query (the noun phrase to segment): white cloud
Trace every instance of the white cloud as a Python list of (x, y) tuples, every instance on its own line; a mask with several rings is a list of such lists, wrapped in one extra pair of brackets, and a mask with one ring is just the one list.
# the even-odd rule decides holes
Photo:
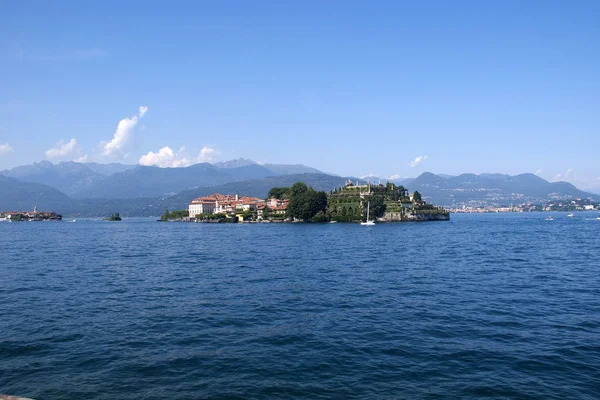
[(13, 148), (9, 143), (3, 143), (5, 144), (0, 144), (0, 155), (5, 155), (15, 150)]
[(419, 156), (417, 157), (412, 161), (408, 164), (412, 169), (424, 161), (427, 160), (428, 156), (426, 155), (424, 156)]
[(378, 176), (372, 173), (371, 174), (367, 174), (360, 176), (360, 180), (361, 179), (367, 180), (365, 179), (379, 178)]
[(113, 159), (117, 158), (121, 159), (127, 156), (133, 142), (134, 136), (134, 130), (139, 121), (146, 113), (148, 111), (148, 107), (144, 106), (140, 106), (139, 109), (138, 114), (131, 117), (122, 119), (118, 124), (117, 128), (111, 141), (107, 143), (103, 144), (102, 155), (103, 157)]
[(87, 154), (83, 156), (73, 160), (74, 162), (81, 163), (87, 163), (89, 161), (89, 157)]
[(185, 147), (181, 147), (177, 153), (167, 145), (155, 153), (151, 151), (139, 158), (139, 164), (146, 166), (156, 166), (164, 168), (169, 167), (185, 167), (199, 163), (212, 161), (213, 158), (217, 153), (215, 149), (208, 146), (204, 146), (196, 157), (190, 157), (186, 154)]
[(401, 175), (397, 174), (394, 174), (390, 176), (386, 179), (391, 180), (396, 180), (401, 179)]
[(207, 146), (204, 146), (201, 150), (199, 155), (198, 158), (199, 162), (208, 162), (212, 161), (214, 156), (216, 156), (217, 153), (215, 149)]
[(539, 175), (543, 173), (544, 171), (541, 167), (539, 170), (538, 168), (535, 172), (535, 175)]
[(552, 180), (553, 182), (560, 181), (565, 181), (569, 180), (573, 178), (573, 170), (572, 168), (568, 168), (563, 174), (556, 174)]
[(66, 157), (74, 153), (77, 149), (77, 143), (76, 139), (72, 138), (69, 142), (65, 143), (61, 140), (52, 148), (48, 149), (45, 153), (48, 159), (53, 159)]

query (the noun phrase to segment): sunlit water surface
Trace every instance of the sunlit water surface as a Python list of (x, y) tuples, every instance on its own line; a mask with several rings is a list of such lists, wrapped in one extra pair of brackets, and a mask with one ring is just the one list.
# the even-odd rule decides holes
[(600, 226), (595, 214), (581, 213), (572, 218), (555, 213), (556, 221), (545, 221), (547, 214), (453, 215), (450, 222), (392, 224), (363, 227), (358, 224), (276, 224), (252, 225), (157, 223), (149, 220), (0, 223), (0, 393), (44, 399), (347, 398), (433, 398), (596, 399), (600, 394)]

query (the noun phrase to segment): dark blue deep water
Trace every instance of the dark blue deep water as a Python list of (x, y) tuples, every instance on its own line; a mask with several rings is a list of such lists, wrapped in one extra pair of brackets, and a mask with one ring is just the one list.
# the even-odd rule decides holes
[(344, 398), (419, 398), (598, 399), (600, 394), (600, 223), (594, 214), (581, 213), (570, 219), (558, 213), (555, 221), (545, 221), (546, 214), (453, 215), (450, 222), (393, 224), (362, 227), (358, 224), (254, 225), (159, 223), (146, 220), (15, 223), (0, 223), (0, 393), (44, 399)]

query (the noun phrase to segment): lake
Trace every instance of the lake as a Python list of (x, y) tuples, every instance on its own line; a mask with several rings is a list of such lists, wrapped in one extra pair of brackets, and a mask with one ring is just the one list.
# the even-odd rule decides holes
[(382, 224), (372, 227), (349, 224), (207, 224), (159, 223), (146, 219), (125, 219), (121, 222), (100, 221), (0, 223), (0, 393), (49, 400), (54, 399), (345, 398), (425, 398), (596, 399), (600, 391), (600, 224), (595, 213), (576, 213), (574, 218), (555, 212), (556, 221), (546, 221), (547, 213), (452, 215), (450, 222)]

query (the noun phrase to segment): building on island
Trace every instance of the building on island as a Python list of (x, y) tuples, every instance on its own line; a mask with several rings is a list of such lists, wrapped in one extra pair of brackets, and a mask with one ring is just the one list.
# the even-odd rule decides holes
[(188, 209), (190, 217), (194, 217), (199, 214), (213, 214), (215, 209), (215, 203), (210, 201), (206, 201), (198, 199), (194, 199), (189, 205)]
[(275, 214), (282, 215), (286, 213), (289, 202), (289, 200), (288, 199), (284, 199), (270, 198), (267, 202), (267, 206), (272, 213)]
[(216, 193), (211, 195), (194, 199), (189, 205), (188, 209), (190, 218), (193, 218), (200, 214), (233, 214), (247, 212), (253, 212), (257, 211), (260, 205), (264, 205), (265, 201), (263, 199), (252, 197), (235, 195), (235, 196)]
[(62, 215), (55, 213), (57, 212), (38, 211), (36, 206), (33, 211), (20, 211), (0, 212), (0, 221), (43, 221), (62, 220)]

